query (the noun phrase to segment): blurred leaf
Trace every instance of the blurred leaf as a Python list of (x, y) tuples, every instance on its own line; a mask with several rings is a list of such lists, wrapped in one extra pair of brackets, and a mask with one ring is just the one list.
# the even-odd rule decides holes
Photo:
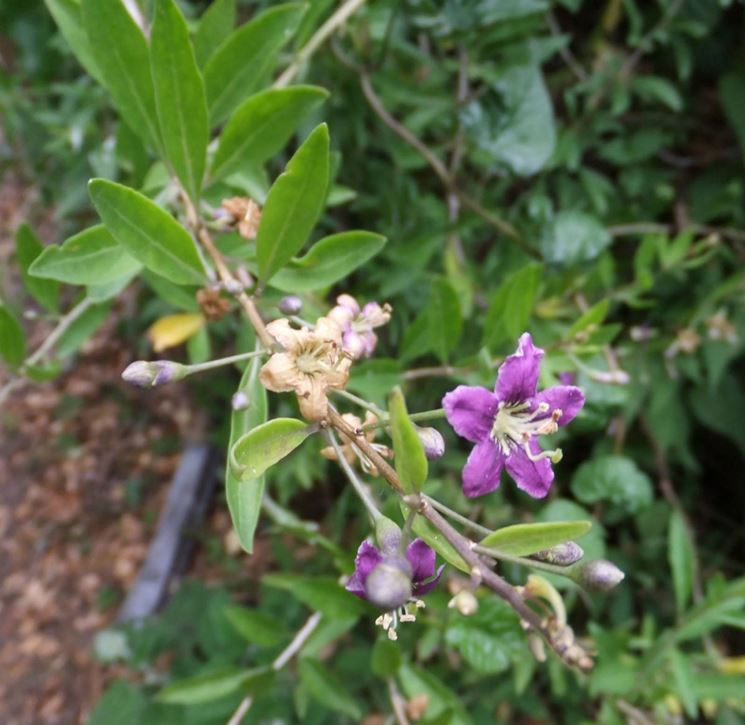
[(683, 107), (683, 99), (677, 87), (666, 78), (659, 76), (645, 75), (647, 76), (639, 76), (632, 79), (632, 89), (644, 100), (652, 100), (657, 101), (668, 107), (672, 112), (680, 112)]
[(405, 493), (419, 492), (427, 478), (428, 468), (427, 460), (422, 443), (413, 424), (408, 416), (406, 405), (401, 389), (396, 387), (389, 398), (388, 408), (390, 417), (391, 436), (393, 441), (395, 467)]
[(174, 0), (156, 0), (155, 12), (150, 39), (150, 59), (157, 111), (166, 158), (193, 201), (197, 203), (205, 169), (207, 146), (209, 139), (209, 122), (204, 84), (196, 62), (185, 20)]
[(29, 271), (33, 264), (44, 251), (44, 246), (28, 225), (23, 223), (18, 229), (15, 236), (16, 248), (16, 256), (21, 272), (24, 285), (33, 298), (46, 309), (51, 312), (57, 312), (59, 307), (59, 284), (55, 281), (35, 278)]
[(96, 704), (88, 720), (86, 725), (132, 725), (132, 723), (140, 722), (148, 703), (146, 696), (140, 687), (122, 680), (117, 680), (110, 685)]
[(0, 355), (12, 369), (22, 365), (26, 355), (26, 343), (24, 331), (14, 313), (0, 300)]
[(672, 649), (669, 654), (669, 658), (675, 684), (675, 689), (683, 704), (689, 718), (696, 719), (698, 715), (698, 709), (695, 692), (694, 681), (696, 677), (687, 657), (676, 649)]
[(277, 418), (257, 426), (239, 438), (230, 450), (230, 463), (233, 470), (240, 480), (242, 485), (249, 485), (269, 468), (285, 457), (302, 443), (308, 436), (317, 431), (317, 426), (308, 424), (300, 420), (285, 418)]
[(570, 328), (564, 338), (570, 340), (580, 333), (590, 328), (594, 329), (602, 323), (608, 313), (609, 305), (609, 300), (605, 299), (594, 305), (584, 312)]
[(262, 582), (265, 586), (286, 590), (294, 597), (313, 610), (323, 613), (325, 617), (332, 619), (348, 620), (352, 617), (358, 617), (367, 612), (370, 607), (365, 602), (347, 591), (336, 578), (321, 576), (314, 577), (281, 573), (264, 575)]
[(530, 263), (508, 277), (498, 288), (491, 297), (484, 325), (484, 335), (483, 344), (492, 349), (497, 349), (504, 343), (518, 338), (526, 329), (536, 302), (539, 285), (545, 269), (542, 264)]
[(431, 348), (442, 362), (447, 362), (451, 354), (456, 347), (461, 336), (463, 325), (462, 314), (457, 292), (451, 283), (444, 277), (437, 277), (432, 281), (427, 305), (428, 333)]
[(29, 271), (34, 277), (58, 280), (67, 284), (86, 285), (106, 285), (136, 273), (141, 269), (141, 264), (127, 253), (103, 225), (96, 225), (69, 238), (60, 246), (47, 246), (32, 265)]
[(166, 316), (158, 319), (148, 328), (147, 335), (156, 353), (182, 344), (202, 328), (205, 324), (205, 318), (200, 313), (181, 313)]
[(374, 674), (381, 678), (386, 680), (391, 677), (395, 676), (402, 663), (402, 657), (400, 646), (387, 638), (380, 637), (376, 640), (372, 649), (371, 662), (371, 668)]
[(266, 282), (300, 250), (308, 237), (324, 207), (329, 175), (329, 137), (327, 125), (321, 124), (308, 137), (289, 161), (283, 174), (279, 176), (271, 187), (263, 209), (256, 240), (257, 259), (260, 279)]
[(637, 468), (633, 460), (620, 455), (607, 455), (596, 457), (582, 464), (577, 470), (572, 479), (571, 488), (575, 496), (584, 503), (596, 503), (600, 501), (607, 501), (619, 507), (626, 513), (634, 513), (650, 505), (653, 497), (652, 485), (648, 476)]
[(736, 134), (743, 157), (745, 159), (745, 72), (735, 71), (721, 76), (719, 80), (719, 95), (726, 117)]
[(44, 0), (46, 6), (56, 23), (63, 37), (86, 72), (103, 85), (103, 80), (94, 60), (92, 48), (83, 25), (82, 13), (80, 0)]
[(254, 19), (235, 30), (217, 49), (206, 64), (204, 74), (211, 122), (214, 126), (225, 120), (244, 99), (257, 91), (273, 69), (278, 52), (293, 35), (305, 10), (305, 6), (299, 3), (287, 3), (266, 9)]
[(356, 701), (347, 693), (343, 683), (334, 676), (319, 660), (308, 657), (301, 657), (298, 664), (298, 671), (301, 683), (307, 688), (309, 694), (319, 702), (332, 710), (346, 715), (358, 722), (363, 713)]
[[(264, 490), (264, 476), (242, 482), (235, 474), (228, 459), (226, 466), (226, 496), (233, 526), (238, 535), (241, 545), (248, 553), (252, 553), (254, 534), (258, 522)], [(232, 411), (228, 451), (232, 450), (236, 442), (251, 430), (267, 421), (267, 397), (266, 390), (258, 379), (258, 372), (264, 361), (257, 357), (249, 362), (244, 371), (237, 392), (246, 394), (248, 401), (247, 408)]]
[(568, 521), (564, 522), (551, 522), (527, 524), (519, 524), (501, 528), (488, 535), (480, 542), (482, 546), (488, 547), (513, 556), (526, 556), (565, 542), (579, 538), (587, 533), (592, 525), (590, 521)]
[(169, 305), (177, 309), (189, 312), (200, 312), (200, 307), (195, 298), (196, 290), (194, 287), (184, 287), (176, 284), (143, 268), (140, 277), (152, 290), (158, 297)]
[(274, 617), (257, 610), (239, 606), (228, 606), (225, 611), (227, 618), (241, 637), (247, 641), (262, 647), (272, 647), (277, 645), (289, 636), (289, 632), (283, 624)]
[(541, 248), (546, 261), (563, 265), (571, 265), (592, 260), (611, 244), (612, 238), (601, 223), (594, 217), (579, 211), (569, 210), (559, 213), (547, 229), (545, 234), (541, 241)]
[(124, 119), (134, 132), (157, 149), (161, 147), (147, 42), (143, 34), (120, 0), (82, 0), (82, 20), (97, 69), (116, 106)]
[(232, 32), (236, 21), (236, 0), (214, 0), (205, 11), (201, 17), (193, 38), (195, 56), (199, 66), (203, 67), (214, 52)]
[(406, 663), (400, 668), (399, 678), (400, 684), (406, 697), (410, 700), (418, 696), (426, 696), (426, 709), (424, 715), (424, 722), (431, 723), (441, 723), (445, 725), (471, 725), (472, 721), (464, 708), (461, 696), (436, 677), (432, 672), (425, 668)]
[(691, 595), (694, 569), (694, 553), (691, 540), (685, 522), (679, 512), (675, 511), (671, 514), (668, 532), (668, 559), (671, 569), (677, 610), (679, 614), (684, 611)]
[(247, 668), (225, 667), (218, 670), (171, 683), (162, 689), (156, 696), (157, 701), (171, 704), (192, 705), (219, 699), (238, 691), (245, 695), (255, 687), (264, 685), (274, 677), (274, 672), (268, 667)]
[(56, 352), (59, 358), (63, 358), (75, 353), (89, 337), (93, 335), (106, 319), (111, 308), (110, 302), (93, 305), (83, 312), (65, 331), (56, 344)]
[(241, 165), (260, 165), (280, 151), (296, 131), (306, 116), (327, 99), (330, 94), (325, 89), (313, 86), (299, 86), (282, 89), (269, 89), (253, 95), (240, 105), (232, 115), (221, 133), (218, 147), (211, 165), (210, 177), (213, 182), (225, 176)]
[(94, 179), (89, 184), (90, 196), (107, 229), (128, 252), (150, 270), (177, 284), (199, 284), (205, 281), (204, 267), (193, 240), (187, 231), (168, 213), (146, 197), (130, 188), (102, 179)]

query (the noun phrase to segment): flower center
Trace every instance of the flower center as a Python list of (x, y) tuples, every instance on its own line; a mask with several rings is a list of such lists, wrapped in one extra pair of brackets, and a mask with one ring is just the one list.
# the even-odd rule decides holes
[(309, 375), (314, 375), (327, 372), (334, 369), (335, 364), (328, 364), (339, 362), (334, 359), (335, 355), (335, 347), (332, 342), (322, 341), (316, 341), (302, 349), (296, 358), (296, 364), (297, 368), (301, 373)]
[(555, 464), (562, 458), (562, 451), (558, 449), (534, 454), (530, 448), (530, 441), (535, 436), (548, 435), (556, 432), (558, 428), (557, 422), (563, 414), (562, 410), (558, 408), (552, 410), (550, 416), (546, 416), (549, 410), (549, 405), (545, 402), (540, 403), (534, 411), (530, 412), (530, 402), (524, 402), (509, 406), (501, 401), (490, 434), (493, 441), (499, 445), (504, 456), (511, 454), (518, 447), (523, 448), (529, 458), (534, 461), (549, 457)]
[(409, 602), (396, 610), (391, 611), (381, 615), (375, 620), (375, 624), (381, 627), (386, 632), (389, 639), (394, 641), (398, 639), (397, 631), (397, 627), (401, 624), (409, 622), (415, 622), (417, 610), (426, 606), (422, 600), (412, 598)]

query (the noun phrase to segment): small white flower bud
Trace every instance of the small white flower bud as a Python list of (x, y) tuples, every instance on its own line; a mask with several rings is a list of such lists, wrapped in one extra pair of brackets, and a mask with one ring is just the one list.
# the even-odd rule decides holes
[(416, 432), (424, 448), (426, 457), (431, 460), (439, 458), (444, 454), (445, 448), (445, 443), (443, 437), (438, 430), (432, 427), (417, 427)]
[(577, 562), (584, 556), (584, 551), (579, 545), (572, 541), (569, 541), (535, 553), (531, 555), (531, 558), (560, 566), (568, 566)]
[(175, 362), (163, 360), (165, 361), (137, 361), (129, 365), (122, 373), (122, 379), (131, 384), (142, 388), (154, 387), (182, 379), (188, 374), (188, 367)]
[(301, 298), (295, 295), (289, 295), (282, 298), (277, 305), (280, 312), (286, 315), (295, 315), (299, 314), (303, 306), (303, 302)]
[(249, 396), (243, 391), (239, 389), (232, 397), (231, 402), (231, 406), (234, 411), (240, 411), (244, 410), (249, 407), (250, 403)]
[(474, 594), (471, 590), (463, 588), (450, 601), (447, 606), (450, 608), (455, 608), (462, 616), (471, 616), (478, 611), (478, 601)]
[(588, 562), (577, 569), (574, 573), (572, 578), (579, 584), (588, 590), (605, 592), (609, 591), (619, 584), (625, 577), (624, 572), (611, 562), (606, 560), (596, 560)]

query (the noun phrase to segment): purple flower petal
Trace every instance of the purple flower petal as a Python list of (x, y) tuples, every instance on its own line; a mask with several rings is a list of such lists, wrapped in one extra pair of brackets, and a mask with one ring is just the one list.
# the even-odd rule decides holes
[(540, 363), (545, 351), (534, 346), (531, 335), (526, 332), (521, 336), (516, 353), (507, 357), (499, 369), (495, 389), (498, 400), (508, 403), (518, 403), (535, 396), (540, 369)]
[[(525, 491), (534, 498), (542, 498), (546, 496), (551, 486), (554, 476), (550, 460), (546, 458), (534, 461), (529, 458), (524, 448), (518, 446), (512, 450), (506, 458), (505, 467), (519, 488)], [(540, 447), (535, 439), (531, 439), (529, 446), (533, 454), (537, 455), (541, 453)]]
[(475, 497), (486, 494), (494, 490), (499, 486), (500, 476), (504, 463), (504, 457), (497, 444), (488, 437), (474, 447), (463, 470), (463, 489), (466, 496)]
[(536, 394), (532, 401), (533, 405), (533, 409), (543, 402), (547, 403), (549, 407), (546, 417), (550, 416), (553, 410), (560, 409), (562, 413), (557, 422), (559, 426), (567, 425), (579, 412), (583, 406), (585, 401), (585, 396), (581, 389), (574, 386), (554, 386)]
[(345, 588), (352, 593), (365, 599), (365, 592), (364, 585), (368, 577), (374, 568), (382, 561), (383, 557), (380, 551), (367, 540), (364, 540), (359, 546), (355, 560), (355, 571), (348, 581)]
[(433, 576), (435, 569), (435, 551), (422, 540), (417, 538), (408, 545), (406, 552), (406, 557), (412, 568), (412, 579), (414, 583), (427, 579)]
[(438, 569), (434, 577), (430, 581), (416, 582), (415, 580), (412, 590), (413, 597), (421, 597), (433, 589), (438, 583), (446, 564), (442, 564)]
[(484, 388), (461, 385), (445, 395), (442, 402), (446, 414), (446, 418), (457, 434), (477, 444), (487, 438), (492, 428), (498, 407), (498, 401), (494, 394)]

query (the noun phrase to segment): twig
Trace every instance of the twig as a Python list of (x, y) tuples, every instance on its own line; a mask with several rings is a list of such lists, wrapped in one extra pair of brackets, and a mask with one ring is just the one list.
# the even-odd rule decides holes
[[(678, 230), (676, 225), (667, 223), (641, 222), (643, 223), (636, 223), (612, 226), (607, 228), (607, 232), (613, 237), (624, 236), (631, 236), (641, 234), (650, 234), (659, 233), (663, 234), (674, 233)], [(735, 241), (745, 241), (745, 231), (727, 227), (718, 227), (700, 224), (694, 224), (689, 227), (695, 233), (708, 235), (713, 234)]]
[[(440, 419), (445, 417), (445, 412), (443, 408), (436, 409), (410, 414), (407, 417), (413, 422), (421, 422)], [(360, 431), (366, 431), (386, 427), (390, 425), (390, 416), (384, 413), (382, 419), (375, 422), (369, 423), (361, 426)]]
[[(278, 656), (273, 662), (271, 666), (272, 670), (279, 671), (296, 655), (319, 624), (322, 616), (320, 612), (315, 612), (309, 618), (290, 643)], [(226, 725), (239, 725), (251, 706), (253, 701), (253, 696), (249, 695), (243, 699), (234, 713)]]
[(436, 509), (450, 518), (454, 520), (484, 537), (492, 533), (490, 529), (474, 522), (433, 498), (426, 496), (422, 496), (426, 501)]
[(405, 702), (399, 691), (393, 678), (388, 678), (387, 683), (388, 691), (395, 718), (398, 725), (409, 725), (409, 720), (408, 720), (405, 708)]
[(297, 56), (273, 84), (274, 88), (285, 88), (298, 72), (304, 63), (309, 59), (328, 37), (358, 9), (364, 4), (366, 0), (347, 0), (347, 2), (341, 5), (314, 34), (303, 48), (298, 52)]
[(379, 417), (387, 417), (387, 413), (377, 406), (345, 390), (331, 390), (335, 393), (355, 404), (368, 410)]

